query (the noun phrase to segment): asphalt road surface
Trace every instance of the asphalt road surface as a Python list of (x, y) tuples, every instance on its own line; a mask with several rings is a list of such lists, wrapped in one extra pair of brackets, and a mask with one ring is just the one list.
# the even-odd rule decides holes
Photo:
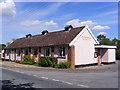
[(44, 77), (38, 77), (34, 75), (24, 74), (17, 72), (5, 69), (2, 69), (2, 88), (79, 88), (80, 86), (71, 85), (71, 83), (67, 83), (67, 82), (65, 83), (57, 81), (49, 80), (48, 78)]
[(8, 67), (2, 67), (2, 80), (0, 80), (0, 84), (2, 84), (2, 88), (118, 88), (118, 74), (117, 72), (113, 72), (97, 73), (73, 73), (57, 72), (46, 72), (42, 71), (38, 72), (39, 71), (34, 71), (26, 70), (28, 71), (21, 69), (15, 69)]

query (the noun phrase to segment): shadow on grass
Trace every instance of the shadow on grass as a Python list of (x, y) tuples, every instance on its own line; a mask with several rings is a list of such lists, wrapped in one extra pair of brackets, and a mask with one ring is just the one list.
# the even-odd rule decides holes
[(9, 89), (12, 88), (10, 89), (15, 88), (32, 88), (33, 83), (29, 83), (19, 84), (18, 85), (13, 83), (11, 80), (0, 80), (0, 84), (2, 85), (2, 89), (9, 88)]

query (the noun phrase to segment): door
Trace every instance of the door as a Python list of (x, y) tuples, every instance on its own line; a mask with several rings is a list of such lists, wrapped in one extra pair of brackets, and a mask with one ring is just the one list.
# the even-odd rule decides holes
[(11, 50), (11, 61), (14, 61), (14, 50)]

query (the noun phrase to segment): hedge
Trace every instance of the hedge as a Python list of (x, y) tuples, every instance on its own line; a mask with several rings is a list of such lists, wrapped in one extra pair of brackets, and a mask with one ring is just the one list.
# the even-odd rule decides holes
[(38, 65), (44, 67), (56, 67), (58, 61), (57, 58), (53, 57), (40, 57), (40, 60), (38, 61)]
[(23, 64), (33, 65), (34, 63), (34, 61), (35, 57), (33, 56), (24, 56), (23, 59), (23, 61), (19, 61), (18, 63)]
[(71, 65), (70, 62), (60, 62), (57, 67), (60, 68), (70, 68)]

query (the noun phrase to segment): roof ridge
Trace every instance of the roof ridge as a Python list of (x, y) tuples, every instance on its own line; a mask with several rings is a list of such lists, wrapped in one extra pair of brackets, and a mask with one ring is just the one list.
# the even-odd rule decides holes
[[(65, 30), (59, 30), (59, 31), (47, 32), (50, 33), (54, 33), (63, 32)], [(33, 35), (30, 37), (42, 36), (44, 36), (42, 34), (36, 34), (38, 35)], [(86, 26), (82, 26), (73, 28), (72, 29), (84, 28)], [(15, 40), (25, 39), (27, 37), (20, 37), (22, 38), (18, 38)]]

